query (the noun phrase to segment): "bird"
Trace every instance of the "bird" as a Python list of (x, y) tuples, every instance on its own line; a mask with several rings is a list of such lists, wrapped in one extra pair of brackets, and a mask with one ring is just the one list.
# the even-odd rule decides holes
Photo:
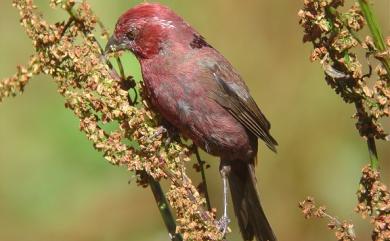
[(244, 240), (271, 241), (277, 240), (262, 208), (256, 182), (255, 167), (257, 161), (258, 139), (262, 140), (268, 148), (275, 152), (278, 144), (270, 133), (270, 123), (257, 105), (240, 75), (223, 55), (207, 42), (205, 38), (182, 18), (167, 6), (157, 3), (141, 3), (131, 8), (119, 17), (113, 34), (108, 41), (105, 50), (105, 54), (118, 51), (131, 51), (140, 63), (145, 95), (153, 110), (160, 114), (165, 121), (179, 132), (183, 137), (191, 139), (195, 145), (212, 155), (220, 157), (220, 164), (219, 169), (223, 180), (224, 196), (224, 212), (220, 221), (221, 229), (225, 234), (230, 220), (227, 214), (227, 195), (229, 187), (235, 213), (242, 236)]

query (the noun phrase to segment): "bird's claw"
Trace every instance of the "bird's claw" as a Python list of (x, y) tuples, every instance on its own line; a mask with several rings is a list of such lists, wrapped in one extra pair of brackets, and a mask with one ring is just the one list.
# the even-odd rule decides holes
[(152, 139), (156, 138), (158, 136), (167, 132), (169, 131), (163, 126), (159, 126), (156, 131), (152, 136)]
[(228, 226), (231, 221), (227, 216), (223, 216), (217, 221), (217, 225), (220, 231), (222, 232), (223, 236), (224, 238), (229, 228)]
[(167, 137), (164, 142), (164, 146), (167, 147), (171, 144), (170, 143), (178, 138), (178, 134), (175, 130), (171, 128), (167, 128), (163, 126), (159, 126), (156, 131), (152, 136), (152, 139), (156, 138), (158, 136), (166, 133), (167, 135)]

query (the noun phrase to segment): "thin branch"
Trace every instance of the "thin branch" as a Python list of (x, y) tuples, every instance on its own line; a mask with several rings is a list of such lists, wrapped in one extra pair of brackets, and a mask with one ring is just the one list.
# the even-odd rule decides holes
[(125, 80), (126, 78), (124, 69), (121, 59), (118, 57), (116, 57), (116, 60), (118, 65), (122, 80)]
[(61, 38), (63, 37), (65, 33), (72, 24), (74, 20), (74, 18), (70, 17), (72, 18), (69, 18), (66, 24), (65, 24), (61, 34)]
[[(360, 5), (363, 13), (371, 32), (373, 36), (375, 45), (381, 52), (387, 50), (383, 39), (382, 33), (380, 31), (379, 26), (372, 12), (370, 7), (365, 0), (359, 0)], [(379, 160), (378, 155), (376, 149), (375, 136), (367, 136), (367, 144), (369, 152), (369, 155), (371, 166), (375, 171), (379, 165)], [(344, 24), (347, 28), (351, 35), (362, 45), (362, 42), (357, 35), (355, 31), (351, 30), (345, 20), (341, 18), (339, 12), (333, 7), (328, 7), (324, 10), (340, 19)], [(364, 109), (362, 104), (361, 99), (356, 99), (355, 104), (356, 109), (359, 113), (359, 109)], [(388, 70), (389, 62), (382, 58), (382, 62), (386, 69), (388, 74), (390, 74), (390, 68)], [(332, 31), (334, 28), (334, 24), (330, 18), (329, 21), (332, 27)], [(332, 60), (336, 63), (338, 61)]]
[[(368, 135), (367, 137), (367, 141), (366, 141), (369, 153), (370, 164), (372, 168), (372, 169), (377, 170), (377, 169), (379, 166), (379, 160), (376, 148), (375, 137), (376, 136)], [(361, 100), (356, 100), (355, 103), (355, 107), (358, 113), (359, 113), (360, 110), (364, 109), (363, 106), (363, 104)], [(365, 115), (368, 115), (368, 113), (365, 113)]]
[(379, 166), (379, 160), (376, 148), (375, 138), (373, 137), (368, 137), (367, 142), (368, 149), (369, 151), (369, 155), (371, 166), (371, 167), (373, 170), (377, 170)]
[(199, 165), (202, 179), (202, 185), (206, 201), (206, 203), (208, 211), (211, 211), (211, 204), (208, 191), (207, 183), (206, 179), (205, 170), (204, 168), (205, 162), (201, 160), (200, 153), (199, 155), (198, 147), (196, 146), (194, 146), (194, 152)]
[(172, 241), (182, 241), (183, 239), (181, 235), (182, 234), (176, 233), (176, 223), (172, 213), (169, 207), (169, 205), (164, 193), (159, 182), (158, 182), (148, 175), (148, 181), (156, 202), (161, 215), (164, 221), (164, 223), (169, 233), (169, 235)]
[[(387, 50), (383, 36), (383, 35), (380, 29), (378, 21), (373, 13), (372, 9), (367, 0), (358, 0), (362, 13), (364, 16), (373, 38), (375, 46), (381, 53)], [(369, 155), (371, 166), (374, 170), (377, 170), (379, 163), (378, 156), (376, 148), (375, 137), (371, 136), (367, 136), (367, 144), (369, 152)], [(390, 80), (390, 62), (388, 58), (380, 58), (379, 60), (381, 61), (387, 72), (388, 77)]]

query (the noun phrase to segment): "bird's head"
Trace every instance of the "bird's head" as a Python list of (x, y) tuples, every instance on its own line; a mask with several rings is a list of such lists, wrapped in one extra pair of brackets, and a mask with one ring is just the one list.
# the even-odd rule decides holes
[(140, 59), (149, 58), (159, 53), (167, 43), (167, 41), (172, 32), (177, 31), (176, 28), (180, 28), (185, 25), (183, 19), (177, 15), (167, 7), (160, 4), (152, 3), (143, 3), (131, 8), (120, 17), (116, 25), (114, 33), (107, 44), (105, 51), (107, 53), (123, 50), (130, 50)]

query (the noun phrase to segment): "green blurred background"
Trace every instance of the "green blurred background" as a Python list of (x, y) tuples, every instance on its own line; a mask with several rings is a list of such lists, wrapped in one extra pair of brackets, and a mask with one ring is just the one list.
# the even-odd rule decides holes
[[(281, 145), (277, 156), (261, 145), (260, 150), (260, 164), (257, 169), (263, 204), (276, 233), (280, 240), (335, 240), (333, 233), (327, 230), (325, 220), (305, 221), (296, 204), (308, 195), (316, 197), (317, 201), (327, 206), (330, 213), (342, 219), (353, 220), (360, 240), (368, 240), (371, 226), (353, 211), (356, 201), (355, 193), (357, 189), (361, 167), (367, 163), (368, 157), (365, 143), (358, 135), (351, 117), (354, 111), (353, 106), (344, 104), (325, 83), (320, 65), (309, 63), (310, 44), (302, 45), (302, 30), (298, 25), (297, 11), (302, 5), (302, 1), (230, 0), (202, 0), (194, 1), (172, 0), (162, 2), (174, 9), (204, 35), (211, 44), (222, 52), (240, 72), (250, 88), (254, 97), (273, 124), (272, 132)], [(22, 96), (5, 100), (0, 107), (0, 240), (15, 241), (96, 241), (169, 240), (150, 190), (136, 187), (135, 183), (127, 184), (132, 177), (125, 169), (109, 165), (91, 146), (83, 134), (79, 132), (78, 121), (70, 111), (66, 110), (52, 80), (44, 75), (33, 79)], [(18, 13), (11, 5), (11, 1), (0, 1), (0, 52), (0, 79), (14, 73), (16, 64), (25, 64), (32, 51), (31, 44), (19, 24)], [(118, 16), (127, 9), (141, 1), (91, 1), (92, 7), (105, 24), (112, 30)], [(213, 206), (221, 207), (222, 194), (217, 161), (205, 155), (213, 166), (207, 170)], [(386, 36), (390, 34), (390, 4), (388, 0), (376, 0), (375, 8)], [(390, 184), (390, 149), (388, 143), (378, 142), (378, 150), (381, 158), (384, 182)], [(48, 1), (35, 1), (49, 19), (60, 19), (66, 16), (64, 12), (49, 10)], [(140, 79), (138, 65), (132, 58), (126, 57), (127, 70)], [(229, 240), (239, 240), (239, 234), (234, 221)], [(389, 119), (385, 124), (389, 130)]]

